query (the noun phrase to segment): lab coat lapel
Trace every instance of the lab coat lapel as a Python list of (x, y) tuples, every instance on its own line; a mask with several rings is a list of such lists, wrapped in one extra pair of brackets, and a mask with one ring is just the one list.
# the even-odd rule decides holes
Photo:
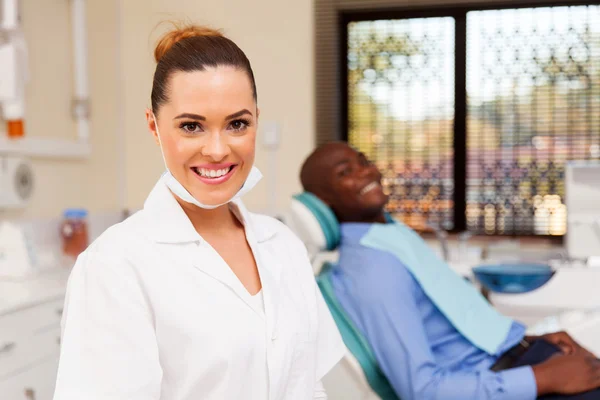
[(267, 328), (271, 340), (275, 340), (277, 335), (278, 308), (280, 295), (279, 284), (282, 266), (277, 262), (283, 258), (277, 256), (273, 253), (277, 250), (273, 244), (274, 240), (270, 240), (257, 243), (257, 250), (255, 254), (259, 268), (259, 272), (263, 289), (263, 295), (265, 307), (265, 313), (267, 324)]
[(249, 307), (262, 318), (262, 313), (258, 310), (254, 309), (250, 300), (251, 295), (250, 294), (235, 274), (220, 255), (206, 241), (200, 244), (204, 250), (203, 254), (207, 254), (209, 256), (200, 258), (198, 253), (196, 253), (193, 263), (194, 267), (225, 285)]
[(273, 219), (262, 216), (258, 216), (250, 213), (241, 201), (241, 199), (233, 202), (234, 206), (233, 210), (243, 222), (246, 229), (246, 237), (253, 251), (258, 268), (262, 286), (263, 295), (268, 332), (272, 340), (276, 339), (277, 324), (278, 316), (278, 300), (280, 295), (279, 284), (281, 273), (283, 267), (280, 263), (285, 257), (277, 252), (285, 251), (277, 240), (277, 226), (279, 222)]
[[(191, 222), (173, 195), (163, 182), (159, 180), (150, 194), (144, 205), (146, 212), (146, 234), (150, 235), (157, 243), (169, 249), (176, 264), (190, 264), (207, 275), (225, 285), (239, 297), (251, 308), (255, 311), (250, 300), (250, 295), (228, 265), (212, 246), (203, 239), (196, 231)], [(245, 224), (246, 217), (242, 215), (241, 222)]]

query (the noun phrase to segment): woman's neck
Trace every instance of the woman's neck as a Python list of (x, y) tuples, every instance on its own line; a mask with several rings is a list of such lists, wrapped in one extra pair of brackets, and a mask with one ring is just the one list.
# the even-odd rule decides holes
[(241, 225), (230, 209), (228, 204), (223, 205), (213, 209), (204, 209), (177, 199), (196, 230), (201, 237), (210, 236), (221, 232), (228, 231)]

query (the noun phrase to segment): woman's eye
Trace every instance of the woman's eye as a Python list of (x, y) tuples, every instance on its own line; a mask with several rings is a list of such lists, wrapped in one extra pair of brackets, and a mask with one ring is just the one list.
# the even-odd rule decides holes
[(237, 120), (235, 120), (230, 123), (230, 126), (232, 130), (237, 131), (242, 131), (246, 129), (249, 125), (249, 122), (245, 120), (241, 119)]
[(202, 130), (199, 124), (194, 122), (187, 122), (181, 124), (181, 129), (188, 133), (194, 133), (199, 132)]

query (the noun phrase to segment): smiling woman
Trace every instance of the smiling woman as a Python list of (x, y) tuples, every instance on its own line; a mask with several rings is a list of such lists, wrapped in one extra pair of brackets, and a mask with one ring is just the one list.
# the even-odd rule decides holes
[(314, 279), (304, 245), (280, 221), (248, 212), (240, 198), (260, 180), (261, 174), (254, 165), (256, 136), (259, 113), (254, 75), (247, 57), (237, 45), (217, 31), (191, 25), (165, 33), (155, 50), (157, 64), (151, 97), (152, 107), (146, 111), (147, 124), (162, 152), (166, 170), (147, 199), (143, 210), (107, 231), (82, 254), (72, 272), (65, 306), (61, 356), (54, 400), (91, 399), (139, 400), (246, 399), (325, 399), (321, 379), (341, 358), (346, 350)]
[[(252, 168), (254, 160), (256, 132), (258, 121), (257, 94), (253, 71), (245, 54), (230, 40), (214, 30), (192, 26), (169, 32), (160, 40), (155, 52), (157, 64), (151, 97), (153, 109), (146, 112), (149, 127), (160, 145), (168, 173), (167, 185), (184, 200), (201, 207), (215, 208), (231, 200), (244, 185), (248, 191), (261, 177), (257, 170)], [(251, 182), (245, 182), (253, 170)], [(200, 114), (195, 110), (204, 110)], [(162, 136), (158, 133), (162, 129)]]
[[(218, 184), (226, 182), (233, 174), (234, 169), (239, 164), (231, 163), (216, 163), (204, 164), (197, 166), (192, 166), (191, 169), (197, 174), (201, 181), (207, 184)], [(181, 125), (185, 132), (191, 134), (201, 132), (202, 126), (198, 123), (203, 121), (206, 125), (206, 118), (200, 115), (187, 113), (184, 113), (174, 118), (182, 120)], [(228, 116), (224, 119), (231, 122), (232, 130), (240, 133), (250, 127), (252, 123), (248, 120), (254, 115), (249, 111), (245, 109)], [(189, 123), (189, 120), (194, 121)]]

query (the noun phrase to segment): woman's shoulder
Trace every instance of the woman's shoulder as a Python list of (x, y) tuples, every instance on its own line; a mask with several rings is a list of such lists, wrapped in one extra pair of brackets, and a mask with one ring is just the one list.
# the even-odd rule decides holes
[(252, 221), (252, 226), (257, 233), (264, 238), (271, 238), (271, 237), (288, 241), (291, 245), (305, 248), (304, 244), (296, 234), (292, 230), (292, 229), (281, 220), (277, 218), (263, 214), (249, 212), (249, 214)]
[(109, 227), (96, 238), (78, 258), (77, 263), (83, 265), (88, 265), (92, 266), (98, 263), (104, 263), (110, 261), (111, 264), (122, 264), (135, 257), (136, 253), (146, 253), (150, 243), (148, 237), (144, 234), (143, 223), (143, 211), (139, 211), (124, 220)]
[(144, 211), (139, 211), (124, 220), (109, 227), (96, 238), (90, 245), (89, 249), (100, 250), (107, 248), (108, 246), (112, 251), (124, 248), (129, 248), (136, 242), (144, 241), (145, 237), (143, 228), (144, 222)]
[(148, 265), (146, 261), (152, 259), (152, 254), (148, 254), (146, 258), (142, 258), (145, 246), (140, 246), (139, 241), (144, 239), (136, 233), (136, 216), (127, 219), (108, 228), (79, 255), (70, 273), (67, 288), (67, 302), (78, 302), (83, 298), (93, 301), (97, 299), (118, 298), (120, 302), (133, 302), (147, 307), (145, 296), (149, 279), (153, 276), (145, 273)]

